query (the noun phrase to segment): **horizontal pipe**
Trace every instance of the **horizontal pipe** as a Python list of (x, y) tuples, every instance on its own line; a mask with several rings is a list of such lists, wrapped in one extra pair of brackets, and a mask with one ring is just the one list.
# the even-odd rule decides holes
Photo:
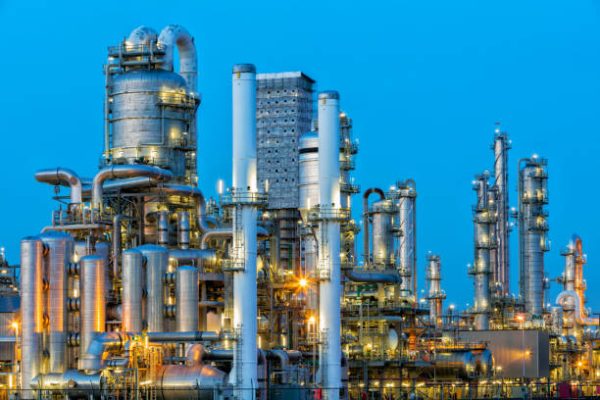
[(370, 283), (388, 283), (399, 284), (403, 281), (396, 271), (385, 272), (375, 271), (364, 271), (350, 270), (344, 270), (345, 276), (350, 280), (355, 282)]
[(92, 209), (102, 209), (103, 184), (106, 180), (141, 177), (147, 177), (154, 178), (161, 181), (166, 181), (171, 179), (173, 175), (170, 171), (157, 167), (145, 165), (114, 165), (100, 170), (94, 177), (92, 185)]
[(215, 265), (217, 258), (215, 249), (169, 249), (169, 260), (174, 261), (179, 265), (191, 265), (196, 266), (205, 265)]
[(164, 343), (175, 342), (179, 343), (184, 342), (199, 342), (208, 341), (213, 342), (219, 340), (219, 334), (215, 332), (207, 331), (189, 331), (185, 332), (147, 332), (147, 336), (149, 341), (155, 343)]

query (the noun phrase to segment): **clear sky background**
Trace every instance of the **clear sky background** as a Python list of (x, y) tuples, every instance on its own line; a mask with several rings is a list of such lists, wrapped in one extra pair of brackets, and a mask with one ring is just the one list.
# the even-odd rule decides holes
[[(443, 286), (450, 301), (461, 307), (472, 302), (472, 281), (465, 272), (473, 257), (471, 210), (475, 195), (470, 186), (474, 174), (492, 168), (491, 144), (495, 122), (500, 120), (514, 142), (510, 160), (511, 205), (516, 205), (516, 160), (537, 153), (549, 159), (550, 232), (553, 248), (546, 258), (546, 273), (556, 278), (564, 268), (560, 250), (575, 231), (582, 236), (589, 261), (584, 273), (588, 281), (590, 304), (599, 311), (600, 297), (593, 293), (600, 289), (599, 174), (600, 42), (600, 0), (486, 1), (292, 1), (44, 1), (0, 0), (0, 36), (2, 40), (0, 112), (2, 125), (0, 245), (5, 245), (10, 262), (19, 263), (19, 239), (37, 232), (50, 221), (52, 187), (34, 182), (33, 173), (40, 168), (60, 166), (73, 168), (83, 176), (94, 176), (102, 148), (103, 65), (107, 46), (116, 44), (142, 23), (159, 30), (168, 23), (182, 24), (195, 36), (199, 57), (199, 87), (204, 99), (199, 111), (199, 173), (202, 190), (214, 194), (216, 179), (231, 177), (231, 65), (241, 62), (254, 62), (260, 72), (302, 70), (317, 80), (319, 89), (339, 89), (343, 108), (352, 116), (360, 147), (355, 180), (365, 189), (372, 186), (389, 187), (397, 180), (412, 177), (418, 184), (418, 246), (420, 287), (423, 281), (427, 250), (442, 255)], [(512, 291), (518, 290), (516, 232), (512, 236)], [(553, 302), (559, 286), (554, 282), (551, 298)], [(355, 198), (356, 212), (361, 202)]]

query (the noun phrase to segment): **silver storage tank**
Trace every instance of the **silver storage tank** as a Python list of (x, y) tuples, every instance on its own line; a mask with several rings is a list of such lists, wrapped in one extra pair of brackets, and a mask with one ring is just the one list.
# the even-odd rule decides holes
[(186, 152), (184, 147), (193, 143), (190, 133), (196, 106), (195, 100), (186, 94), (186, 82), (181, 76), (173, 72), (162, 70), (133, 70), (113, 78), (111, 95), (112, 125), (112, 145), (111, 152), (113, 163), (122, 164), (144, 163), (170, 169), (176, 178), (184, 179), (186, 172)]
[(381, 200), (374, 203), (371, 208), (372, 220), (373, 243), (372, 246), (373, 262), (378, 265), (386, 266), (392, 263), (393, 255), (392, 215), (392, 204), (390, 200)]

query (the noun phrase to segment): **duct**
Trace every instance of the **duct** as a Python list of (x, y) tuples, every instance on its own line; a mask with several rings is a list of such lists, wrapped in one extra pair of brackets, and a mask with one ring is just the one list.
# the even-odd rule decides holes
[(144, 255), (146, 262), (146, 289), (148, 294), (146, 298), (146, 312), (147, 316), (148, 332), (160, 332), (164, 331), (164, 301), (163, 278), (167, 271), (169, 252), (165, 248), (160, 246), (147, 244), (135, 248)]
[(50, 390), (54, 396), (58, 392), (70, 398), (86, 398), (90, 399), (97, 398), (101, 398), (102, 393), (102, 389), (105, 383), (105, 378), (99, 373), (87, 374), (83, 372), (75, 370), (68, 370), (63, 373), (52, 373), (37, 376), (33, 381), (31, 387), (37, 390)]
[(190, 224), (189, 213), (186, 211), (181, 211), (177, 213), (177, 222), (178, 244), (179, 248), (184, 249), (188, 249), (190, 244), (190, 231), (191, 229)]
[[(233, 327), (239, 340), (234, 343), (237, 349), (234, 355), (233, 369), (234, 373), (230, 374), (230, 379), (238, 398), (242, 400), (253, 400), (257, 381), (257, 360), (256, 356), (257, 346), (257, 284), (256, 280), (257, 238), (257, 205), (242, 200), (236, 206), (236, 211), (233, 216), (233, 240), (232, 259), (234, 263), (233, 280)], [(232, 119), (233, 142), (232, 172), (233, 194), (234, 202), (237, 196), (252, 198), (257, 192), (256, 119), (256, 68), (249, 63), (233, 66), (232, 81), (233, 117)]]
[(58, 167), (58, 168), (40, 170), (35, 173), (35, 178), (38, 182), (47, 183), (53, 185), (64, 185), (70, 187), (70, 200), (71, 204), (78, 204), (82, 203), (82, 182), (78, 175), (73, 170)]
[(268, 359), (275, 359), (279, 360), (281, 372), (283, 374), (281, 378), (281, 384), (287, 384), (289, 379), (289, 358), (288, 354), (285, 350), (277, 349), (269, 350), (266, 353)]
[(100, 210), (102, 207), (103, 189), (103, 185), (106, 180), (113, 179), (131, 178), (138, 177), (148, 177), (163, 181), (169, 180), (174, 176), (170, 171), (157, 167), (145, 165), (113, 165), (100, 170), (94, 177), (92, 185), (92, 208)]
[(177, 332), (147, 332), (146, 335), (150, 342), (159, 343), (181, 343), (204, 342), (213, 342), (219, 340), (219, 334), (214, 332), (206, 331), (186, 331), (188, 332), (179, 331)]
[(382, 189), (378, 188), (369, 188), (364, 192), (363, 197), (363, 252), (365, 263), (370, 262), (370, 255), (369, 232), (369, 206), (368, 199), (370, 195), (374, 193), (379, 195), (380, 200), (385, 200), (385, 195)]
[(341, 287), (340, 254), (341, 250), (340, 235), (340, 220), (331, 216), (339, 213), (340, 201), (340, 178), (339, 155), (340, 132), (339, 109), (339, 93), (332, 91), (319, 93), (318, 100), (319, 151), (319, 192), (321, 219), (319, 226), (319, 264), (320, 270), (319, 290), (320, 296), (319, 311), (320, 348), (319, 367), (322, 377), (320, 382), (324, 390), (324, 398), (331, 400), (339, 400), (339, 392), (342, 387), (341, 366), (341, 355), (340, 325), (341, 314), (340, 305)]
[(48, 273), (48, 300), (47, 304), (49, 327), (48, 342), (49, 364), (49, 372), (56, 373), (62, 373), (66, 371), (67, 367), (65, 358), (66, 354), (67, 319), (67, 269), (72, 257), (74, 244), (72, 237), (69, 234), (57, 232), (50, 232), (39, 236), (47, 249), (45, 261)]
[(44, 248), (43, 243), (39, 238), (29, 237), (21, 240), (21, 311), (22, 328), (21, 335), (21, 388), (25, 389), (22, 393), (22, 398), (34, 398), (33, 393), (28, 389), (33, 379), (41, 372), (41, 337), (43, 329), (43, 258)]
[(176, 45), (179, 55), (179, 70), (176, 72), (185, 79), (188, 91), (195, 94), (197, 91), (197, 55), (193, 37), (182, 27), (178, 25), (167, 25), (160, 33), (158, 39), (158, 43), (165, 46), (164, 68), (172, 72), (174, 65), (174, 51)]
[(123, 252), (122, 257), (122, 330), (128, 332), (141, 332), (143, 327), (142, 320), (142, 301), (143, 279), (143, 255), (140, 251), (133, 249), (128, 249)]
[(187, 366), (198, 366), (202, 364), (203, 358), (205, 351), (204, 344), (196, 343), (189, 346), (186, 352), (185, 362)]
[(198, 308), (199, 304), (198, 269), (192, 266), (179, 266), (176, 271), (177, 280), (176, 283), (176, 323), (178, 332), (195, 331), (198, 329), (199, 319), (199, 312)]
[(399, 284), (403, 281), (396, 271), (383, 272), (377, 271), (371, 271), (351, 270), (349, 269), (344, 271), (345, 276), (350, 280), (355, 282), (370, 283), (384, 283)]
[[(80, 354), (86, 354), (90, 345), (94, 339), (105, 331), (105, 259), (97, 255), (87, 255), (80, 259), (80, 287), (81, 293), (80, 297), (81, 301), (80, 320)], [(87, 369), (87, 363), (86, 365), (80, 357), (80, 369)]]
[(164, 246), (168, 246), (169, 242), (169, 212), (166, 210), (158, 211), (157, 227), (158, 237), (158, 245)]
[(562, 307), (564, 315), (566, 320), (567, 316), (567, 312), (571, 310), (575, 310), (575, 321), (578, 325), (583, 326), (600, 326), (600, 317), (587, 317), (584, 310), (580, 308), (580, 301), (578, 293), (574, 291), (570, 290), (565, 290), (560, 293), (557, 297), (555, 302)]
[(80, 358), (80, 370), (93, 371), (97, 371), (101, 369), (103, 365), (103, 357), (104, 353), (109, 351), (114, 352), (122, 352), (128, 349), (129, 338), (127, 334), (120, 332), (104, 332), (94, 337), (85, 350), (81, 352), (82, 356)]

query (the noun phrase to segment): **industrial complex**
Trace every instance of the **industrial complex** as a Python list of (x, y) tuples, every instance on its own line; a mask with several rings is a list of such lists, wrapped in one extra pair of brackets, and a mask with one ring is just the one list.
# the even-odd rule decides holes
[[(250, 400), (289, 399), (354, 399), (567, 398), (600, 395), (600, 320), (586, 305), (584, 240), (576, 235), (564, 239), (564, 269), (559, 297), (549, 298), (544, 261), (549, 248), (547, 160), (536, 155), (516, 161), (509, 157), (512, 142), (499, 126), (490, 136), (490, 165), (474, 165), (472, 215), (473, 235), (473, 261), (464, 272), (464, 281), (473, 285), (474, 298), (468, 310), (445, 304), (443, 255), (417, 251), (418, 182), (404, 175), (384, 189), (357, 185), (352, 176), (359, 150), (349, 115), (341, 108), (345, 96), (335, 91), (316, 92), (316, 78), (300, 72), (259, 73), (253, 64), (239, 64), (232, 67), (232, 187), (222, 189), (216, 198), (205, 197), (197, 173), (197, 110), (202, 101), (197, 83), (197, 56), (193, 37), (182, 26), (170, 25), (159, 31), (142, 25), (109, 50), (105, 66), (104, 143), (97, 172), (89, 179), (68, 168), (48, 166), (34, 174), (37, 182), (53, 186), (56, 205), (50, 221), (39, 221), (40, 230), (21, 240), (21, 256), (0, 253), (0, 397), (7, 399), (227, 399)], [(518, 235), (519, 248), (510, 248), (509, 235)], [(352, 197), (362, 200), (361, 210), (352, 210)], [(519, 282), (509, 282), (510, 270), (518, 270)], [(518, 265), (510, 265), (510, 253), (518, 253)], [(425, 276), (426, 287), (419, 288), (417, 276)]]

